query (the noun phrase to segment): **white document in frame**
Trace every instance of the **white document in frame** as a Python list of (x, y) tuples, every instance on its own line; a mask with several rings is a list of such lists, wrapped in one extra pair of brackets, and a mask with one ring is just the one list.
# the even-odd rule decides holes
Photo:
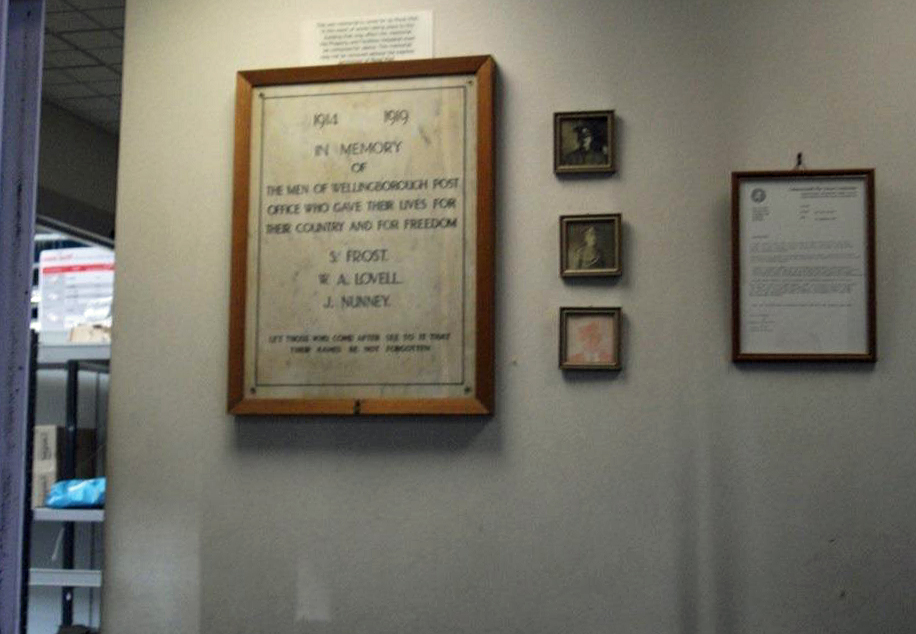
[(742, 352), (754, 354), (854, 354), (867, 352), (867, 255), (866, 251), (867, 211), (865, 178), (745, 179), (740, 185), (741, 331)]

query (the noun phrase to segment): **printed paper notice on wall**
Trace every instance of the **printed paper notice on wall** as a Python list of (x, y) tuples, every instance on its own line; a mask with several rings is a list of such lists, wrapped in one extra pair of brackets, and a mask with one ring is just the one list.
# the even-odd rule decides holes
[(330, 20), (308, 21), (303, 26), (303, 56), (305, 65), (319, 65), (431, 58), (433, 54), (432, 37), (432, 11), (416, 12)]

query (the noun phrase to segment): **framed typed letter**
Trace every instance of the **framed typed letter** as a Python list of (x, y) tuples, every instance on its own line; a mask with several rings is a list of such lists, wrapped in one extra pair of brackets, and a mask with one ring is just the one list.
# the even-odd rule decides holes
[(621, 214), (607, 214), (605, 215), (566, 215), (560, 217), (560, 276), (565, 277), (593, 277), (616, 276), (622, 274), (621, 241)]
[(581, 174), (586, 173), (613, 174), (616, 170), (614, 156), (614, 111), (589, 111), (554, 113), (554, 170), (556, 174)]
[(228, 410), (236, 414), (489, 414), (493, 408), (494, 289), (493, 148), (493, 99), (495, 64), (489, 56), (239, 72), (237, 86)]
[(733, 361), (827, 360), (875, 362), (876, 358), (875, 238), (874, 169), (826, 171), (740, 172), (732, 174), (732, 229)]
[(621, 312), (619, 307), (584, 308), (562, 307), (560, 311), (560, 331), (559, 364), (563, 370), (620, 370), (620, 318)]

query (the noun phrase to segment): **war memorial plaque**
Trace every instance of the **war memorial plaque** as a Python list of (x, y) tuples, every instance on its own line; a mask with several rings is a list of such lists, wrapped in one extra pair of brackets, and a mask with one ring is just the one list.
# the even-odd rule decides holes
[(238, 414), (488, 414), (493, 408), (493, 61), (489, 56), (239, 72), (237, 86), (228, 411)]

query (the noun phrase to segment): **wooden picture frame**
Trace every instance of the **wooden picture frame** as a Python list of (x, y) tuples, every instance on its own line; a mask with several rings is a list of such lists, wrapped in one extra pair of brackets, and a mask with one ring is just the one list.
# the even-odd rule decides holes
[(615, 371), (622, 369), (620, 336), (621, 309), (617, 307), (561, 307), (559, 323), (559, 367), (564, 370), (582, 370)]
[(487, 415), (494, 409), (494, 116), (495, 62), (488, 56), (245, 71), (237, 74), (227, 410), (232, 414), (351, 415), (413, 414)]
[(877, 361), (875, 262), (875, 172), (873, 168), (853, 169), (737, 172), (732, 174), (732, 360), (737, 361), (845, 361), (873, 362)]
[(558, 112), (554, 114), (554, 172), (559, 175), (578, 174), (612, 174), (616, 172), (615, 148), (615, 110), (595, 111)]
[(622, 226), (621, 214), (589, 214), (587, 215), (564, 215), (559, 218), (560, 237), (560, 276), (568, 278), (577, 277), (610, 277), (622, 275), (622, 244), (621, 240)]

